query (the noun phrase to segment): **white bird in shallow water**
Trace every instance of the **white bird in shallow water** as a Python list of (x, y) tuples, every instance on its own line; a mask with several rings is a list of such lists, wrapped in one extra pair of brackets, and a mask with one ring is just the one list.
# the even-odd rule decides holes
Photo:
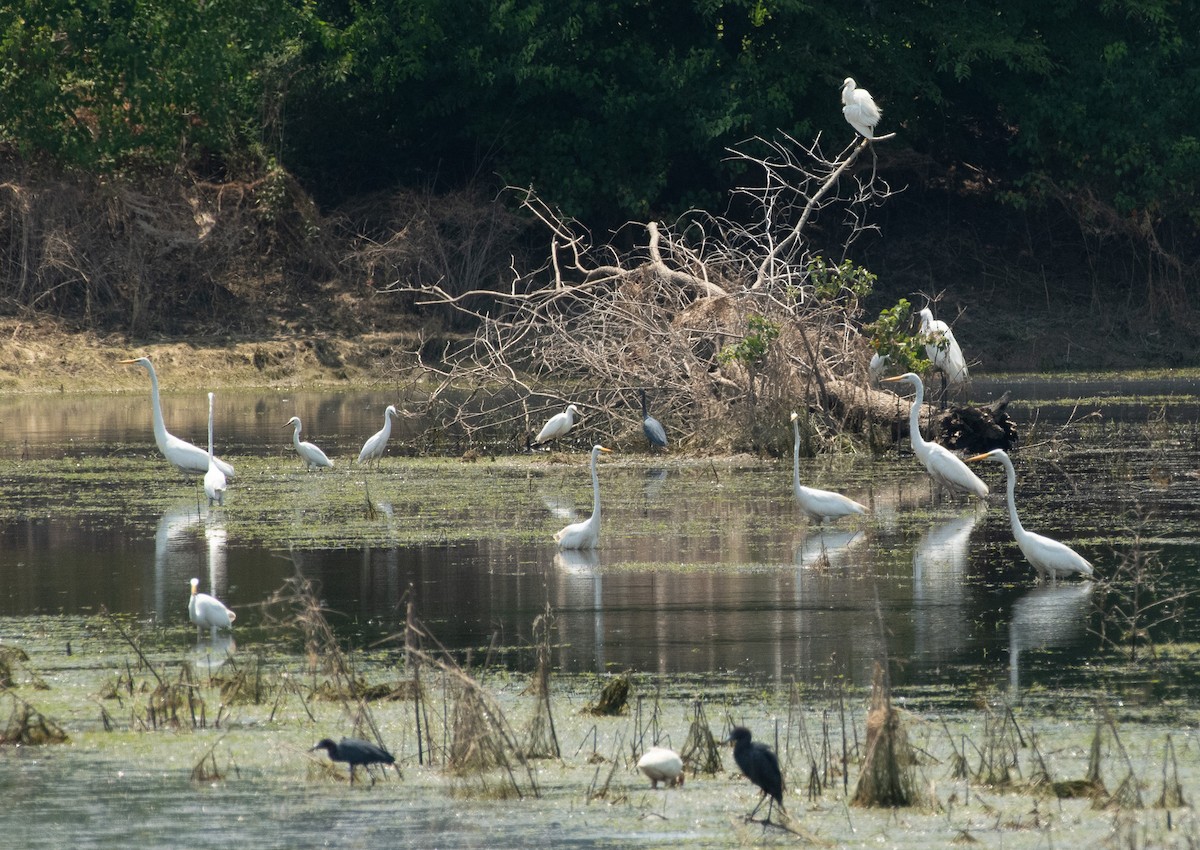
[(203, 484), (210, 508), (214, 502), (223, 507), (223, 500), (227, 487), (226, 477), (222, 470), (217, 466), (213, 451), (213, 413), (214, 393), (208, 392), (208, 467), (205, 474)]
[(565, 436), (573, 427), (576, 417), (580, 416), (580, 410), (573, 404), (569, 404), (564, 411), (551, 417), (545, 424), (530, 445), (537, 446)]
[[(167, 432), (163, 417), (156, 371), (148, 358), (142, 358), (122, 360), (118, 362), (126, 365), (139, 364), (148, 371), (151, 381), (151, 396), (155, 441), (160, 451), (169, 462), (186, 473), (204, 474), (209, 467), (208, 452)], [(235, 477), (234, 467), (219, 458), (215, 458), (215, 463), (228, 479)]]
[(881, 117), (882, 113), (867, 90), (858, 88), (854, 78), (847, 77), (843, 83), (841, 96), (843, 104), (843, 114), (848, 123), (861, 135), (867, 139), (874, 139), (874, 129)]
[(920, 333), (924, 336), (934, 338), (925, 345), (927, 356), (941, 373), (945, 382), (951, 387), (966, 383), (969, 379), (968, 367), (961, 349), (948, 325), (943, 321), (934, 319), (930, 308), (924, 308), (918, 312), (921, 318)]
[(293, 446), (306, 465), (306, 470), (325, 468), (330, 468), (335, 465), (320, 448), (310, 442), (300, 440), (300, 434), (302, 426), (299, 417), (293, 416), (283, 427), (293, 427)]
[(1067, 545), (1039, 534), (1026, 531), (1019, 520), (1015, 503), (1015, 488), (1016, 476), (1014, 467), (1007, 453), (1001, 448), (970, 457), (967, 461), (978, 461), (988, 459), (1001, 463), (1007, 471), (1007, 503), (1013, 535), (1021, 551), (1037, 572), (1042, 582), (1048, 578), (1053, 582), (1061, 575), (1079, 574), (1091, 578), (1094, 572), (1091, 564)]
[(358, 457), (358, 464), (368, 463), (379, 460), (383, 454), (390, 436), (392, 425), (392, 418), (398, 416), (398, 412), (395, 406), (389, 405), (385, 410), (385, 422), (383, 428), (370, 437), (364, 444)]
[(925, 466), (930, 476), (948, 489), (975, 495), (980, 498), (986, 497), (989, 491), (987, 485), (967, 467), (963, 460), (949, 450), (939, 444), (927, 441), (923, 437), (920, 430), (920, 412), (924, 398), (924, 386), (919, 376), (910, 372), (896, 377), (884, 378), (881, 383), (905, 381), (915, 386), (915, 394), (909, 416), (910, 440), (914, 453)]
[(867, 507), (839, 493), (805, 486), (800, 483), (799, 468), (799, 457), (800, 437), (797, 413), (792, 412), (791, 419), (794, 433), (793, 486), (796, 499), (803, 511), (816, 522), (820, 522), (827, 518), (835, 518), (855, 514), (863, 515), (869, 512)]
[(597, 546), (601, 519), (601, 510), (600, 495), (597, 471), (597, 459), (602, 452), (611, 452), (611, 450), (601, 445), (595, 445), (591, 452), (590, 466), (593, 488), (593, 513), (587, 520), (567, 525), (553, 536), (560, 549), (591, 549)]
[(220, 628), (231, 628), (236, 618), (236, 614), (213, 596), (203, 593), (198, 593), (199, 578), (192, 578), (190, 582), (191, 588), (191, 595), (188, 606), (189, 619), (198, 626), (198, 634), (205, 626), (214, 630)]
[(665, 747), (654, 746), (648, 749), (638, 761), (637, 766), (652, 782), (652, 789), (656, 789), (659, 781), (663, 782), (671, 787), (684, 785), (683, 763), (680, 755), (673, 750)]

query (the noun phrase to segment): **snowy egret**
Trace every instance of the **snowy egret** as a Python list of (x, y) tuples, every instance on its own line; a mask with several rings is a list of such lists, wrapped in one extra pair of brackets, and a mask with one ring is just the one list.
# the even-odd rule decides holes
[(611, 452), (611, 450), (601, 445), (595, 445), (591, 451), (590, 466), (593, 488), (593, 513), (587, 520), (567, 525), (553, 536), (560, 549), (591, 549), (596, 547), (600, 528), (601, 514), (600, 494), (597, 471), (597, 460), (601, 452)]
[[(161, 405), (157, 375), (151, 361), (145, 357), (133, 359), (121, 360), (119, 364), (130, 365), (136, 364), (144, 367), (149, 373), (152, 391), (151, 395), (153, 418), (153, 427), (156, 443), (160, 451), (169, 462), (184, 472), (202, 474), (207, 471), (209, 464), (207, 452), (200, 448), (167, 432), (164, 422)], [(216, 457), (215, 462), (228, 479), (235, 476), (233, 466)]]
[[(734, 743), (734, 759), (743, 774), (763, 792), (754, 810), (746, 818), (753, 818), (763, 800), (769, 798), (784, 810), (782, 799), (784, 784), (778, 760), (774, 752), (764, 744), (752, 741), (752, 734), (747, 728), (738, 726), (731, 730), (726, 743)], [(766, 821), (770, 822), (770, 804)]]
[(920, 412), (924, 398), (924, 386), (919, 376), (910, 372), (896, 377), (884, 378), (881, 383), (906, 381), (915, 387), (915, 395), (910, 411), (910, 440), (914, 452), (924, 465), (932, 478), (953, 492), (959, 491), (975, 495), (980, 498), (986, 497), (989, 491), (987, 485), (973, 473), (959, 457), (941, 445), (926, 441), (920, 433)]
[(1042, 582), (1048, 577), (1053, 583), (1059, 575), (1079, 574), (1089, 578), (1093, 576), (1093, 565), (1065, 544), (1041, 535), (1026, 531), (1020, 522), (1015, 503), (1015, 488), (1016, 476), (1014, 467), (1007, 453), (1000, 448), (970, 457), (968, 461), (979, 461), (988, 459), (1001, 463), (1007, 471), (1007, 503), (1012, 532), (1021, 551), (1036, 570)]
[(209, 508), (215, 502), (222, 507), (227, 484), (226, 476), (216, 463), (213, 451), (213, 432), (214, 424), (213, 417), (214, 393), (208, 392), (208, 449), (207, 453), (208, 465), (203, 482), (204, 490), (207, 497)]
[(219, 628), (231, 628), (237, 615), (212, 595), (198, 592), (199, 578), (190, 579), (191, 595), (188, 606), (189, 619), (198, 626), (198, 635), (205, 625), (214, 631)]
[(372, 764), (393, 764), (395, 760), (391, 754), (377, 745), (361, 739), (343, 737), (338, 744), (327, 738), (321, 740), (311, 748), (310, 752), (325, 748), (331, 760), (349, 763), (350, 772), (350, 781), (353, 785), (355, 778), (355, 768), (360, 765), (368, 767)]
[(930, 308), (924, 308), (919, 311), (921, 319), (920, 334), (932, 340), (925, 345), (927, 357), (932, 361), (934, 368), (941, 372), (944, 385), (957, 386), (966, 383), (969, 379), (968, 369), (961, 349), (948, 325), (943, 321), (934, 319)]
[(794, 434), (793, 488), (797, 502), (805, 513), (817, 523), (829, 518), (836, 518), (853, 514), (867, 514), (869, 511), (867, 507), (839, 493), (805, 486), (800, 483), (799, 460), (800, 436), (797, 412), (791, 412), (791, 418)]
[(847, 76), (843, 83), (841, 96), (843, 104), (843, 114), (848, 123), (860, 134), (867, 139), (874, 139), (874, 129), (881, 117), (881, 111), (868, 91), (858, 87), (854, 79)]
[(560, 438), (566, 435), (574, 425), (576, 417), (581, 415), (579, 409), (573, 404), (569, 404), (564, 411), (551, 417), (544, 425), (530, 445), (537, 446)]
[(306, 470), (325, 468), (332, 468), (334, 464), (321, 449), (312, 443), (299, 440), (302, 426), (300, 418), (293, 415), (283, 427), (293, 427), (293, 446), (306, 465)]
[(392, 423), (392, 418), (398, 416), (398, 412), (395, 406), (389, 405), (385, 411), (385, 422), (383, 428), (370, 437), (364, 444), (358, 457), (358, 464), (368, 463), (379, 460), (382, 456), (391, 433)]
[(658, 781), (664, 782), (670, 787), (680, 786), (684, 785), (683, 762), (679, 754), (669, 748), (655, 746), (650, 748), (642, 755), (637, 764), (638, 769), (652, 781), (652, 790), (657, 788)]
[(645, 389), (639, 389), (643, 419), (643, 431), (652, 448), (667, 448), (667, 436), (664, 428), (658, 420), (648, 414)]

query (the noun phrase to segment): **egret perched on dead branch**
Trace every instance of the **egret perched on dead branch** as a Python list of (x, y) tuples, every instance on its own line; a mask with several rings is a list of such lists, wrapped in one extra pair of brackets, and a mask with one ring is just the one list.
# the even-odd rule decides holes
[(213, 453), (214, 407), (214, 393), (208, 392), (208, 449), (207, 453), (208, 465), (203, 482), (204, 490), (207, 497), (209, 508), (215, 502), (223, 507), (223, 500), (227, 485), (226, 476), (217, 464)]
[(335, 465), (320, 448), (310, 442), (299, 440), (302, 426), (300, 418), (293, 415), (283, 427), (293, 427), (293, 446), (306, 465), (306, 470), (325, 468), (330, 468)]
[(931, 309), (927, 307), (920, 310), (919, 314), (921, 318), (920, 333), (924, 336), (932, 338), (925, 346), (927, 356), (932, 362), (935, 368), (942, 373), (944, 385), (955, 386), (966, 383), (969, 378), (968, 370), (964, 356), (949, 326), (943, 321), (934, 319)]
[(581, 415), (579, 409), (573, 404), (569, 404), (564, 411), (551, 417), (544, 425), (530, 445), (537, 446), (563, 437), (570, 431), (575, 422), (575, 418)]
[(924, 440), (920, 430), (920, 412), (924, 398), (924, 386), (919, 376), (910, 372), (902, 375), (883, 379), (881, 383), (905, 381), (915, 386), (915, 394), (909, 415), (910, 439), (913, 451), (925, 466), (930, 476), (951, 491), (959, 491), (985, 498), (989, 491), (986, 484), (968, 468), (962, 459), (941, 445)]
[(800, 436), (797, 412), (791, 412), (791, 420), (794, 433), (793, 472), (793, 487), (796, 499), (802, 510), (814, 521), (820, 522), (827, 518), (835, 518), (856, 514), (868, 514), (867, 507), (839, 493), (805, 486), (800, 483), (799, 460)]
[(600, 493), (597, 470), (597, 459), (602, 452), (611, 452), (611, 450), (601, 445), (595, 445), (591, 451), (590, 466), (593, 488), (593, 513), (587, 520), (568, 525), (555, 534), (554, 539), (560, 549), (591, 549), (597, 546), (601, 519)]
[(390, 436), (392, 425), (392, 418), (398, 416), (398, 411), (394, 405), (389, 405), (385, 410), (385, 422), (383, 428), (370, 437), (364, 444), (358, 457), (358, 464), (368, 463), (379, 460), (383, 454)]
[(854, 79), (847, 76), (843, 83), (841, 96), (843, 104), (843, 114), (848, 123), (861, 135), (867, 139), (874, 139), (874, 129), (881, 117), (881, 111), (868, 91), (858, 87)]
[(1059, 575), (1079, 574), (1091, 578), (1093, 574), (1093, 565), (1064, 543), (1025, 530), (1019, 519), (1015, 503), (1015, 490), (1016, 476), (1014, 467), (1007, 453), (1000, 448), (970, 457), (968, 461), (992, 460), (1002, 464), (1007, 471), (1007, 503), (1012, 533), (1022, 553), (1036, 570), (1042, 582), (1048, 577), (1054, 583)]
[(189, 619), (198, 626), (198, 635), (203, 627), (208, 627), (214, 631), (218, 628), (230, 628), (236, 618), (236, 614), (214, 597), (208, 594), (198, 592), (199, 578), (190, 579), (191, 595), (188, 606)]
[(637, 764), (638, 769), (652, 781), (652, 790), (657, 788), (658, 782), (665, 782), (669, 787), (680, 786), (684, 784), (683, 762), (681, 756), (670, 748), (655, 746), (650, 748), (642, 755)]
[[(209, 466), (208, 452), (171, 434), (166, 430), (162, 412), (157, 375), (151, 361), (145, 357), (140, 358), (123, 360), (118, 362), (127, 365), (140, 365), (148, 371), (151, 382), (151, 396), (154, 434), (156, 443), (160, 451), (169, 462), (185, 473), (205, 474)], [(215, 458), (215, 463), (227, 478), (234, 478), (234, 467), (219, 458)]]

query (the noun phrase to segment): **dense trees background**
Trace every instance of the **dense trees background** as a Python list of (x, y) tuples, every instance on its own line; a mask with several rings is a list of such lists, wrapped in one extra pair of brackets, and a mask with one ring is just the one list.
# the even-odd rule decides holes
[(934, 0), (611, 0), (461, 0), (14, 0), (0, 8), (0, 141), (13, 159), (106, 177), (182, 171), (209, 181), (254, 180), (282, 172), (327, 209), (396, 185), (441, 191), (462, 187), (534, 186), (542, 197), (596, 228), (672, 215), (691, 206), (720, 209), (736, 176), (725, 149), (755, 135), (771, 136), (778, 130), (836, 151), (853, 139), (841, 116), (837, 89), (848, 74), (870, 89), (885, 111), (881, 129), (900, 135), (881, 152), (918, 192), (934, 188), (975, 193), (1014, 211), (1056, 207), (1081, 229), (1136, 241), (1169, 274), (1184, 275), (1195, 262), (1200, 212), (1200, 4), (1187, 0), (1030, 0), (938, 2)]

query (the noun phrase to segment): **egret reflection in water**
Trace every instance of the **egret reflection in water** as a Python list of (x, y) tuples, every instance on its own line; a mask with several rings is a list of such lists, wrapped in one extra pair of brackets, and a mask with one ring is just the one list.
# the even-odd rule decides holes
[(212, 515), (204, 516), (194, 501), (171, 508), (163, 513), (156, 526), (155, 541), (153, 596), (153, 610), (160, 623), (171, 623), (186, 615), (188, 581), (192, 576), (205, 575), (205, 591), (221, 598), (228, 591), (227, 557), (226, 553), (227, 535), (223, 520)]
[[(556, 607), (560, 610), (572, 610), (580, 613), (590, 610), (592, 615), (595, 669), (599, 673), (605, 672), (605, 652), (603, 585), (598, 551), (594, 549), (577, 550), (557, 550), (553, 557), (554, 568), (560, 573), (561, 579), (558, 583), (560, 597)], [(574, 622), (582, 620), (579, 616), (560, 622), (560, 628), (564, 633), (569, 632)], [(568, 638), (562, 642), (569, 645), (572, 641)]]
[(1086, 582), (1081, 584), (1041, 586), (1029, 590), (1014, 603), (1009, 628), (1009, 650), (1010, 686), (1015, 695), (1020, 690), (1020, 655), (1022, 651), (1032, 649), (1062, 648), (1072, 645), (1084, 634), (1092, 607), (1091, 598), (1094, 583)]
[(796, 548), (794, 556), (794, 564), (801, 569), (824, 569), (849, 566), (856, 549), (867, 539), (863, 531), (821, 531), (806, 536)]
[(913, 558), (914, 646), (917, 657), (923, 661), (936, 664), (948, 661), (965, 648), (970, 636), (970, 627), (966, 610), (968, 588), (965, 582), (968, 573), (970, 536), (982, 513), (974, 511), (933, 525), (924, 532), (916, 545)]

